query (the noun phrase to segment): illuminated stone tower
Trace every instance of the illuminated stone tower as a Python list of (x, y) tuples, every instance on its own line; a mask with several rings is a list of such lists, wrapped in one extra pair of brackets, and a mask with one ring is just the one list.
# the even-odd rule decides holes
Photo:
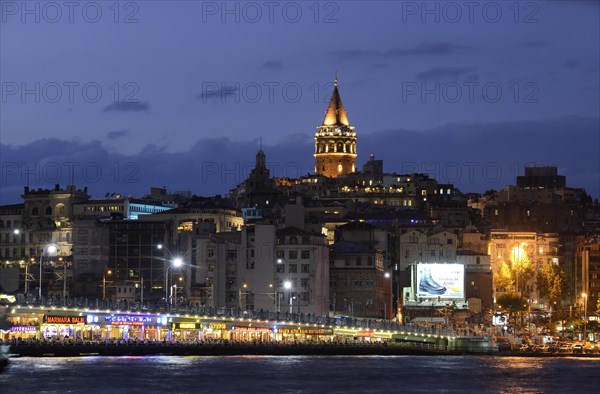
[(322, 125), (318, 127), (315, 136), (315, 174), (333, 178), (343, 174), (355, 173), (356, 145), (357, 138), (353, 127), (349, 123), (345, 108), (344, 108), (339, 94), (337, 76), (334, 82), (334, 90)]

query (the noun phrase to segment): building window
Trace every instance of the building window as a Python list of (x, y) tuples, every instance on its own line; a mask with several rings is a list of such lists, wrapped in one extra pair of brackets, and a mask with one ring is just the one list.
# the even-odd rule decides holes
[(32, 216), (37, 216), (39, 215), (39, 211), (37, 207), (35, 208), (33, 208), (31, 212)]
[(45, 215), (52, 215), (52, 209), (51, 207), (47, 207), (45, 210)]
[(285, 258), (285, 251), (283, 250), (277, 250), (276, 252), (276, 256), (277, 258), (281, 258), (281, 259)]
[(214, 248), (207, 248), (207, 258), (210, 259), (214, 259), (214, 252), (215, 252)]
[(236, 260), (237, 258), (237, 251), (235, 250), (227, 250), (227, 254), (226, 256), (227, 260)]
[(297, 273), (297, 264), (290, 264), (289, 267), (289, 273)]
[(310, 257), (310, 250), (302, 250), (301, 253), (301, 259), (309, 259)]
[(301, 272), (304, 273), (309, 273), (310, 265), (308, 264), (302, 264), (301, 267)]
[(309, 279), (307, 278), (301, 278), (301, 287), (306, 288), (308, 287)]
[(288, 253), (288, 258), (291, 259), (297, 259), (298, 257), (298, 251), (296, 250), (289, 250)]
[(449, 239), (448, 237), (447, 242), (448, 245), (452, 245), (453, 241), (450, 237)]
[(282, 264), (278, 264), (276, 270), (277, 273), (284, 273), (285, 271), (285, 266)]
[(309, 299), (309, 293), (307, 292), (304, 292), (300, 293), (300, 300), (303, 301), (308, 301)]

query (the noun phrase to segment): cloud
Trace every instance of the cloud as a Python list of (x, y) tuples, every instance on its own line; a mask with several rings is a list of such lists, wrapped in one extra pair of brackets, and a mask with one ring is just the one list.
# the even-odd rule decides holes
[(279, 70), (283, 69), (283, 64), (279, 61), (274, 60), (270, 60), (270, 61), (265, 62), (261, 67), (265, 69), (274, 70)]
[(448, 42), (423, 42), (410, 47), (400, 48), (394, 48), (382, 51), (375, 50), (353, 49), (333, 51), (328, 53), (342, 60), (357, 60), (362, 58), (383, 57), (385, 58), (396, 57), (434, 55), (451, 55), (461, 51), (475, 50), (475, 48), (468, 46), (463, 46)]
[[(501, 189), (515, 182), (515, 177), (523, 173), (525, 164), (558, 165), (560, 173), (566, 176), (568, 187), (584, 187), (594, 198), (600, 197), (599, 138), (597, 131), (600, 126), (598, 118), (566, 117), (555, 119), (488, 123), (454, 123), (426, 131), (398, 129), (359, 134), (357, 167), (361, 169), (371, 152), (384, 161), (384, 171), (391, 173), (426, 173), (441, 182), (453, 183), (464, 192), (481, 192), (491, 189)], [(232, 140), (226, 137), (202, 139), (191, 143), (186, 151), (172, 152), (161, 146), (149, 145), (138, 154), (126, 155), (113, 152), (108, 146), (100, 141), (87, 142), (53, 139), (44, 139), (20, 146), (0, 144), (2, 183), (0, 190), (0, 204), (18, 203), (28, 176), (31, 187), (51, 187), (57, 183), (65, 185), (73, 173), (77, 187), (88, 186), (91, 194), (98, 199), (108, 192), (117, 192), (123, 195), (143, 196), (148, 193), (151, 186), (165, 186), (171, 190), (189, 190), (198, 195), (224, 194), (246, 178), (253, 167), (258, 144), (258, 135), (251, 140)], [(298, 177), (313, 171), (314, 163), (313, 154), (314, 144), (311, 134), (283, 135), (280, 140), (262, 144), (272, 176), (281, 177)], [(585, 141), (575, 153), (565, 151), (564, 147), (575, 141)], [(389, 144), (397, 140), (400, 144)]]
[(149, 104), (146, 102), (114, 102), (104, 107), (103, 112), (119, 111), (120, 112), (130, 112), (149, 111)]
[(229, 96), (234, 96), (239, 88), (235, 86), (226, 85), (222, 84), (220, 87), (216, 84), (203, 84), (203, 92), (196, 97), (200, 99), (204, 102), (210, 99), (220, 99), (223, 101)]
[(108, 133), (107, 134), (107, 138), (110, 140), (116, 140), (123, 137), (127, 136), (130, 132), (127, 130), (118, 130), (116, 131), (112, 131)]
[(436, 67), (429, 70), (421, 72), (416, 75), (416, 80), (429, 81), (437, 81), (446, 79), (455, 80), (462, 76), (475, 70), (475, 67)]

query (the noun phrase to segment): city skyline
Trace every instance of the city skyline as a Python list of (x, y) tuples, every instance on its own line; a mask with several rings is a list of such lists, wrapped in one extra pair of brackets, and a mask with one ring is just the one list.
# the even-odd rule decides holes
[[(385, 172), (426, 173), (442, 182), (453, 183), (464, 192), (482, 192), (511, 185), (527, 164), (556, 165), (572, 187), (583, 187), (594, 199), (600, 196), (598, 93), (598, 3), (591, 1), (569, 2), (546, 1), (523, 4), (516, 8), (504, 3), (488, 2), (472, 10), (452, 1), (451, 6), (434, 2), (427, 9), (419, 2), (386, 3), (334, 2), (315, 4), (274, 2), (273, 11), (258, 3), (197, 3), (127, 2), (115, 9), (98, 3), (55, 14), (52, 7), (23, 9), (21, 3), (3, 2), (2, 31), (2, 118), (0, 125), (0, 148), (2, 155), (2, 204), (17, 202), (28, 177), (30, 187), (47, 187), (57, 183), (87, 185), (95, 198), (109, 192), (138, 196), (147, 192), (149, 186), (165, 186), (171, 190), (189, 190), (198, 195), (224, 194), (246, 178), (261, 142), (273, 177), (299, 177), (313, 171), (313, 135), (327, 107), (337, 69), (341, 93), (358, 137), (357, 169), (373, 154), (384, 161)], [(576, 150), (564, 151), (574, 141), (583, 141)], [(45, 43), (37, 39), (42, 34), (49, 36)], [(169, 27), (168, 35), (156, 27)], [(45, 62), (32, 61), (42, 54)], [(152, 49), (141, 44), (152, 41)]]

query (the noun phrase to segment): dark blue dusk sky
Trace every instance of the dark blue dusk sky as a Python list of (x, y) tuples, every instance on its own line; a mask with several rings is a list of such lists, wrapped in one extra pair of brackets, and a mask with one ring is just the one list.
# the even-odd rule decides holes
[(172, 191), (189, 190), (200, 195), (223, 194), (245, 178), (253, 164), (260, 137), (273, 175), (296, 177), (313, 171), (313, 133), (322, 121), (337, 69), (341, 96), (358, 136), (358, 168), (373, 154), (384, 161), (385, 172), (425, 172), (443, 182), (453, 182), (464, 192), (504, 188), (529, 164), (556, 165), (571, 187), (583, 187), (594, 197), (600, 197), (599, 77), (600, 63), (599, 1), (446, 1), (220, 2), (185, 1), (77, 2), (19, 2), (1, 0), (0, 5), (0, 79), (2, 83), (0, 102), (1, 204), (18, 203), (27, 178), (33, 188), (69, 182), (71, 172), (78, 186), (87, 185), (95, 198), (110, 192), (139, 196), (148, 192), (150, 186), (165, 186)]

